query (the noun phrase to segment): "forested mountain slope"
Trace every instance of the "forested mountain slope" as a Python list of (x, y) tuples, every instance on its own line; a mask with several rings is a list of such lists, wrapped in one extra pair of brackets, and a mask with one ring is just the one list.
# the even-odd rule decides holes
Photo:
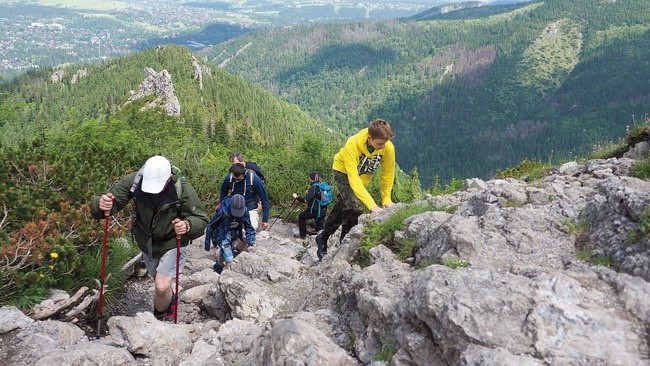
[[(89, 119), (106, 119), (116, 112), (143, 80), (145, 66), (157, 71), (167, 70), (171, 76), (174, 88), (181, 107), (180, 121), (200, 132), (205, 129), (209, 130), (212, 140), (222, 143), (272, 145), (292, 142), (297, 137), (313, 130), (318, 123), (293, 106), (279, 100), (268, 92), (222, 70), (208, 66), (197, 60), (194, 54), (179, 46), (159, 46), (135, 55), (111, 60), (99, 66), (76, 66), (63, 69), (32, 72), (2, 87), (12, 96), (6, 100), (16, 106), (14, 115), (3, 122), (1, 138), (3, 142), (29, 140), (34, 133), (50, 134), (71, 129)], [(219, 136), (229, 129), (242, 134), (241, 138), (233, 136)]]
[[(137, 168), (151, 154), (167, 155), (196, 185), (200, 195), (212, 204), (229, 166), (228, 153), (241, 150), (247, 158), (258, 162), (265, 168), (267, 178), (273, 180), (268, 193), (277, 196), (288, 196), (305, 182), (292, 176), (303, 176), (315, 168), (328, 174), (332, 156), (343, 138), (334, 131), (325, 131), (321, 124), (294, 106), (280, 100), (268, 92), (218, 68), (212, 68), (197, 60), (194, 54), (180, 46), (159, 46), (136, 55), (112, 60), (98, 66), (80, 66), (29, 73), (4, 86), (0, 103), (0, 152), (6, 157), (3, 169), (3, 200), (15, 214), (21, 211), (26, 217), (11, 221), (11, 228), (21, 227), (22, 220), (33, 216), (33, 208), (53, 205), (49, 201), (70, 200), (73, 205), (85, 203), (93, 193), (105, 187), (129, 169)], [(178, 116), (168, 116), (161, 108), (143, 109), (158, 98), (157, 94), (129, 102), (139, 91), (147, 73), (168, 73), (169, 81), (162, 82), (177, 101)], [(30, 193), (31, 185), (38, 186), (41, 179), (43, 184), (38, 194)]]
[(504, 6), (501, 13), (493, 8), (482, 7), (444, 14), (438, 19), (422, 21), (399, 21), (326, 24), (268, 30), (234, 39), (213, 48), (208, 55), (208, 60), (269, 90), (328, 124), (349, 133), (376, 116), (391, 120), (395, 128), (398, 163), (407, 170), (417, 165), (423, 183), (430, 184), (439, 175), (444, 181), (454, 177), (489, 177), (497, 170), (512, 166), (525, 158), (555, 162), (588, 153), (594, 145), (623, 137), (628, 126), (641, 121), (650, 110), (650, 63), (650, 2), (639, 0), (620, 1), (556, 0)]

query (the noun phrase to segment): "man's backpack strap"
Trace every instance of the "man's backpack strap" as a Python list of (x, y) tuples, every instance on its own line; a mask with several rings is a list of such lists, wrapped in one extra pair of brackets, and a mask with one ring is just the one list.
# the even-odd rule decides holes
[[(244, 183), (244, 189), (242, 195), (246, 195), (246, 184), (247, 184), (246, 180), (250, 180), (249, 186), (254, 187), (253, 182), (253, 176), (255, 173), (251, 170), (247, 168), (245, 171), (244, 178), (245, 176)], [(229, 173), (229, 181), (231, 184), (230, 191), (228, 194), (229, 196), (233, 194), (236, 182), (234, 180), (233, 173)]]
[(132, 185), (130, 189), (131, 194), (132, 194), (136, 191), (137, 187), (142, 179), (144, 166), (143, 168), (142, 166), (137, 172), (134, 178), (134, 180)]
[[(139, 169), (134, 178), (133, 184), (132, 185), (130, 189), (131, 194), (133, 194), (136, 190), (143, 176), (143, 172), (144, 166)], [(182, 181), (183, 177), (179, 175), (175, 183), (175, 185), (177, 196), (179, 200), (179, 205), (182, 201)], [(181, 171), (177, 168), (176, 167), (176, 171), (180, 172)]]

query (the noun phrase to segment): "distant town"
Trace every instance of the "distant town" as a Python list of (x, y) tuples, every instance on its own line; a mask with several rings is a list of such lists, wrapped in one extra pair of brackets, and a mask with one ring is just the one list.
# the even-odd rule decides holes
[(180, 33), (199, 31), (201, 26), (215, 21), (219, 17), (216, 10), (187, 7), (160, 6), (149, 11), (120, 11), (115, 14), (96, 14), (65, 9), (25, 6), (4, 8), (0, 6), (2, 16), (0, 20), (0, 75), (12, 76), (30, 69), (74, 62), (93, 61), (131, 53), (148, 40), (155, 38), (175, 37)]
[(426, 5), (403, 2), (399, 0), (360, 3), (330, 0), (282, 2), (272, 1), (246, 2), (247, 8), (243, 8), (239, 5), (210, 1), (179, 4), (171, 0), (136, 0), (127, 2), (94, 0), (86, 2), (70, 1), (71, 5), (43, 6), (34, 1), (30, 5), (24, 2), (0, 1), (0, 77), (6, 81), (30, 69), (84, 62), (96, 62), (100, 60), (128, 54), (157, 44), (170, 43), (183, 44), (196, 50), (221, 42), (259, 27), (275, 25), (289, 25), (327, 20), (375, 19), (409, 16), (425, 9)]

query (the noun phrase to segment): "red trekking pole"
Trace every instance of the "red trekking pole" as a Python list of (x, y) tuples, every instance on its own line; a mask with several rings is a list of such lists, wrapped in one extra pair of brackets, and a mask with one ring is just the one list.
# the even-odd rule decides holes
[(107, 245), (109, 222), (110, 211), (105, 211), (105, 217), (104, 236), (102, 252), (102, 258), (101, 267), (99, 296), (98, 309), (97, 315), (98, 319), (97, 332), (98, 336), (101, 335), (101, 323), (103, 315), (102, 311), (103, 305), (103, 300), (105, 272), (107, 252)]
[(174, 308), (174, 323), (177, 324), (178, 305), (179, 299), (179, 295), (178, 291), (179, 285), (179, 267), (181, 251), (180, 251), (182, 235), (176, 235), (177, 248), (176, 267), (175, 291), (176, 297), (176, 305)]

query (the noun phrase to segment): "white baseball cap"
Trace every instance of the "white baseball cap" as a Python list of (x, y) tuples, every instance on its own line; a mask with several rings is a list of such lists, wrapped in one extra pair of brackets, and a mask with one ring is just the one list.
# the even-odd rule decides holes
[(147, 160), (144, 166), (142, 180), (142, 186), (141, 188), (143, 192), (155, 194), (160, 193), (165, 188), (166, 184), (171, 176), (171, 165), (168, 159), (160, 155), (151, 157)]

